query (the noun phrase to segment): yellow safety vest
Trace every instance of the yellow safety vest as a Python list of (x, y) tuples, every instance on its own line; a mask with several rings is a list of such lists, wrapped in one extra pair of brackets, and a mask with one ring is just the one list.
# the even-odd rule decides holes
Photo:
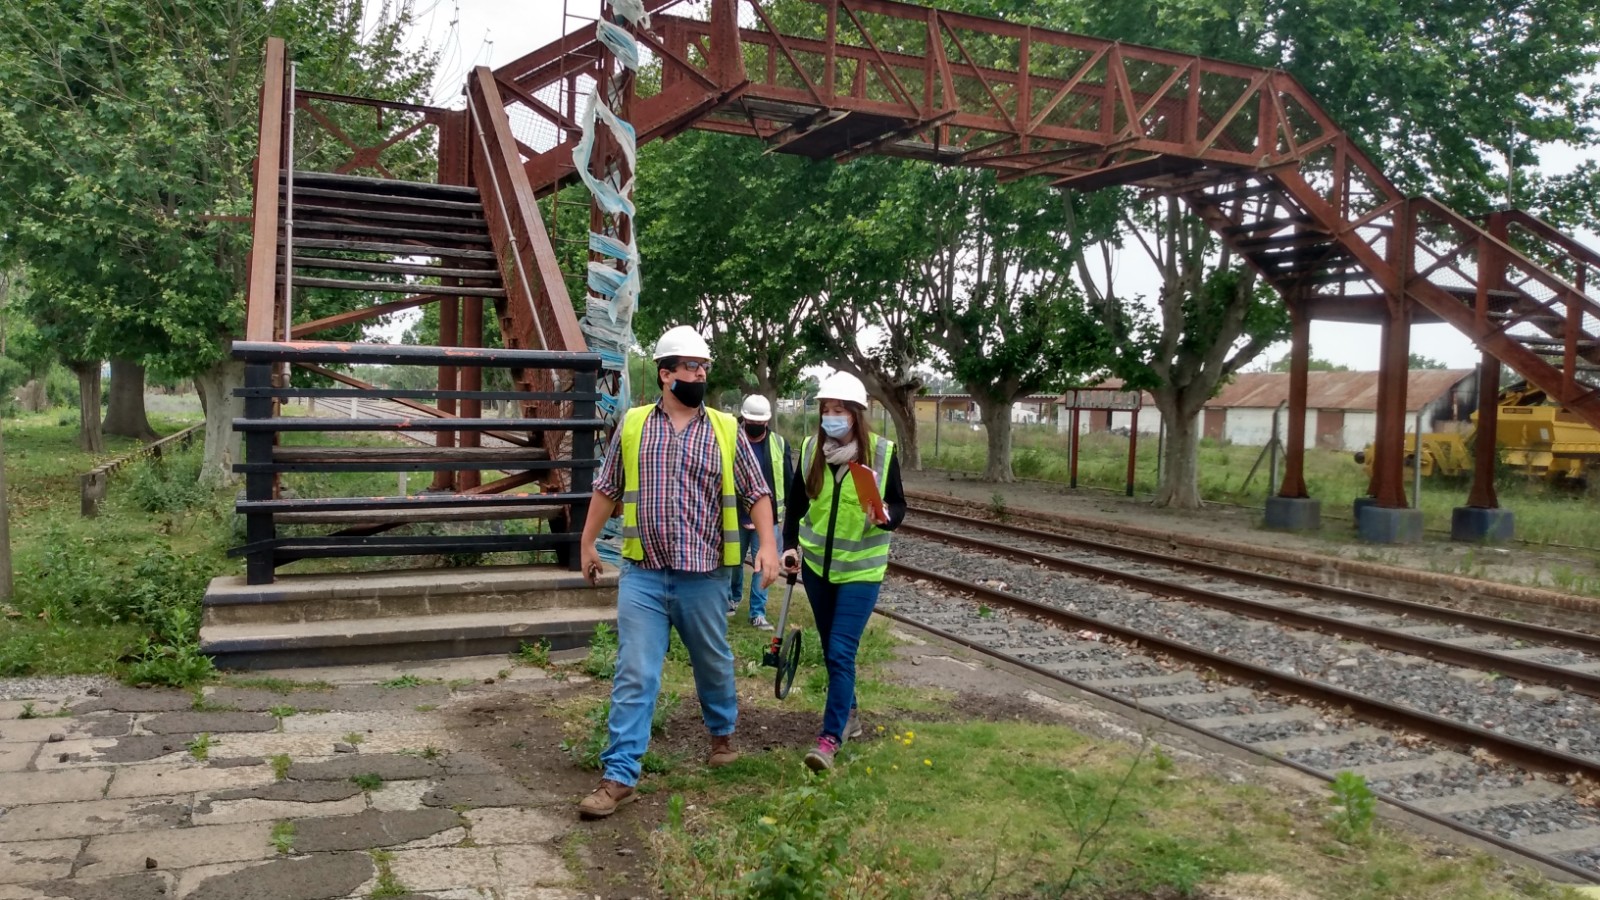
[[(641, 562), (644, 556), (638, 521), (638, 508), (640, 477), (640, 452), (645, 422), (656, 406), (652, 404), (630, 408), (626, 414), (622, 425), (620, 450), (624, 472), (622, 557)], [(712, 426), (722, 459), (721, 488), (721, 517), (723, 544), (722, 562), (724, 566), (740, 565), (740, 542), (734, 474), (739, 424), (733, 417), (707, 406), (704, 411)]]
[[(886, 574), (892, 533), (869, 523), (857, 495), (852, 477), (837, 480), (826, 468), (819, 495), (811, 500), (806, 517), (799, 524), (799, 540), (805, 559), (813, 571), (821, 575), (829, 534), (832, 534), (832, 555), (828, 565), (827, 577), (830, 583), (881, 582)], [(893, 442), (875, 434), (870, 436), (872, 443), (872, 468), (881, 496), (887, 489), (887, 476), (894, 449)], [(801, 472), (809, 472), (816, 442), (814, 435), (806, 440), (801, 453)], [(835, 515), (834, 493), (839, 493)]]
[(769, 427), (766, 441), (773, 472), (775, 494), (774, 501), (774, 523), (781, 527), (785, 510), (786, 482), (784, 475), (784, 465), (789, 451), (784, 439)]

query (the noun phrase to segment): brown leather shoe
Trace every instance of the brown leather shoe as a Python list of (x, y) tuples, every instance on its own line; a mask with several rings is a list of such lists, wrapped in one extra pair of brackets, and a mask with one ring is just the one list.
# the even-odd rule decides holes
[(603, 779), (594, 791), (578, 804), (580, 817), (586, 819), (595, 819), (607, 817), (613, 813), (621, 806), (635, 799), (635, 788), (610, 779)]
[(732, 746), (732, 734), (721, 736), (712, 736), (709, 756), (707, 761), (707, 765), (714, 768), (728, 765), (736, 761), (740, 755)]

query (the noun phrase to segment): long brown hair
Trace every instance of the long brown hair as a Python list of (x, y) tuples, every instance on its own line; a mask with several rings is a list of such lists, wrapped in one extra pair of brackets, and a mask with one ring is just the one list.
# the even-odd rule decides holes
[[(852, 433), (856, 438), (857, 446), (856, 463), (869, 464), (872, 443), (866, 408), (848, 401), (841, 401), (852, 417)], [(812, 499), (818, 498), (823, 481), (825, 457), (823, 449), (824, 443), (828, 438), (821, 428), (821, 418), (819, 409), (819, 422), (816, 434), (813, 455), (806, 477), (807, 494)]]

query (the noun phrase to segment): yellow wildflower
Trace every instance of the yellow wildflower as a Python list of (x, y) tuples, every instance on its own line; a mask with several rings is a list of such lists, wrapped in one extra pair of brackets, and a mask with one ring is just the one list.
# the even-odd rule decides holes
[(926, 757), (923, 761), (925, 766), (932, 766), (931, 759), (926, 759)]
[(777, 824), (777, 820), (775, 818), (768, 816), (762, 816), (759, 821), (765, 825), (772, 826)]

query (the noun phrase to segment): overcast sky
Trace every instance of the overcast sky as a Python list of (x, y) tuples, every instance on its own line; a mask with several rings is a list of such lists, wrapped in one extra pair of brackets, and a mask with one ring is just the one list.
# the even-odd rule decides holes
[[(591, 22), (563, 16), (563, 12), (593, 20), (599, 0), (416, 0), (418, 26), (413, 35), (415, 41), (440, 52), (440, 64), (432, 99), (437, 105), (458, 106), (466, 73), (475, 65), (498, 67), (553, 40), (565, 31), (594, 27)], [(1317, 321), (1311, 330), (1314, 355), (1356, 369), (1377, 369), (1379, 328)], [(1479, 353), (1466, 338), (1447, 325), (1425, 325), (1412, 328), (1412, 351), (1445, 361), (1450, 367), (1471, 368), (1479, 362)], [(1153, 294), (1158, 282), (1147, 258), (1136, 248), (1120, 257), (1118, 277), (1123, 294)], [(1542, 167), (1551, 174), (1569, 171), (1587, 159), (1600, 158), (1600, 150), (1559, 147), (1545, 153)], [(1600, 248), (1600, 235), (1585, 233), (1578, 236), (1592, 247)], [(1287, 344), (1270, 349), (1262, 361), (1286, 354)]]

